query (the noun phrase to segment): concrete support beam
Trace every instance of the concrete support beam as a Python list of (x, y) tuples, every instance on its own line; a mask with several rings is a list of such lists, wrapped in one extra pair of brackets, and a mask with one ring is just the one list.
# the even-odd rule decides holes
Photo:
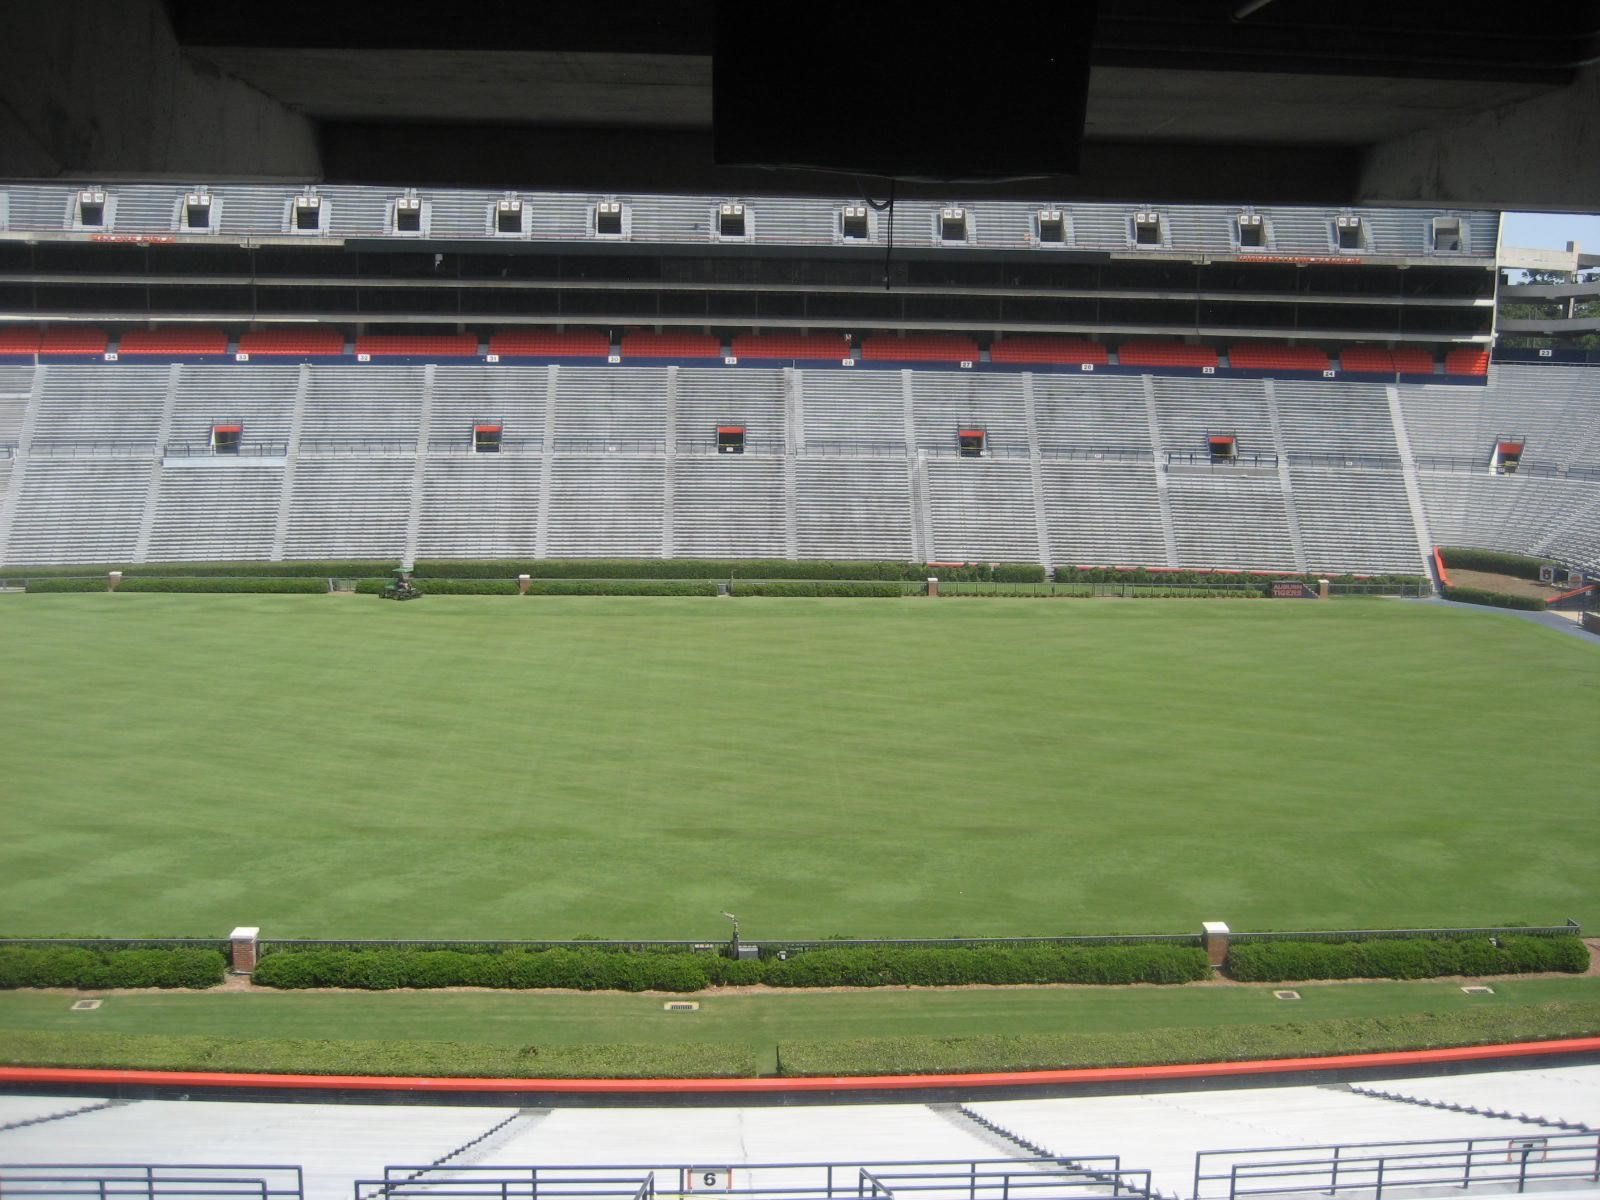
[(9, 0), (5, 7), (7, 33), (0, 45), (0, 176), (64, 176), (97, 182), (118, 178), (173, 178), (200, 183), (243, 177), (258, 179), (316, 179), (321, 175), (314, 123), (245, 83), (186, 57), (179, 48), (160, 0), (133, 0), (85, 5), (49, 0)]
[(1372, 146), (1366, 154), (1360, 174), (1360, 202), (1378, 205), (1440, 204), (1541, 211), (1591, 211), (1600, 193), (1600, 64), (1583, 69), (1570, 87), (1467, 117), (1450, 126), (1438, 126)]

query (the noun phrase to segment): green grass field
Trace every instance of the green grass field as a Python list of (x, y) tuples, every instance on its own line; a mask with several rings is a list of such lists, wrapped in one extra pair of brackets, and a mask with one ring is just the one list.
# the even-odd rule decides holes
[(1393, 602), (837, 601), (435, 597), (400, 606), (361, 596), (0, 596), (8, 652), (0, 686), (0, 911), (4, 934), (217, 934), (244, 923), (281, 937), (725, 937), (724, 909), (738, 913), (746, 937), (1189, 931), (1213, 917), (1244, 929), (1599, 920), (1592, 857), (1600, 816), (1585, 786), (1600, 762), (1600, 648), (1500, 613)]

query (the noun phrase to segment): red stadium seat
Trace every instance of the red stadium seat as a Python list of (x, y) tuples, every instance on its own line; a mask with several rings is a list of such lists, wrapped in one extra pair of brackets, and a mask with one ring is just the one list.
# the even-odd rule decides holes
[(359, 335), (355, 341), (354, 350), (357, 355), (366, 354), (373, 357), (475, 357), (478, 352), (478, 338), (474, 333), (448, 335)]
[(805, 359), (839, 361), (852, 356), (848, 338), (841, 334), (826, 335), (772, 334), (766, 335), (743, 334), (733, 337), (731, 354), (740, 359)]
[(344, 352), (345, 338), (341, 331), (325, 326), (308, 327), (279, 327), (242, 333), (238, 340), (238, 351), (253, 356), (316, 356), (339, 355)]
[(993, 342), (990, 348), (990, 361), (998, 363), (1016, 363), (1105, 364), (1109, 362), (1109, 349), (1103, 345), (1092, 341), (1065, 337), (1022, 335)]
[(980, 358), (979, 347), (973, 338), (956, 335), (896, 335), (876, 334), (863, 339), (860, 357), (865, 360), (893, 361), (974, 362)]
[(638, 331), (624, 334), (621, 340), (620, 349), (622, 358), (671, 358), (718, 359), (722, 357), (722, 347), (719, 338), (713, 335), (678, 332), (662, 332)]
[(45, 328), (41, 331), (39, 353), (48, 354), (98, 356), (104, 354), (109, 340), (107, 334), (100, 329), (78, 326)]
[(219, 355), (227, 353), (228, 334), (220, 329), (196, 328), (175, 328), (171, 329), (136, 330), (123, 334), (119, 342), (118, 353), (124, 356), (158, 355)]
[(1489, 362), (1489, 353), (1485, 350), (1473, 347), (1459, 347), (1448, 351), (1445, 358), (1444, 368), (1447, 375), (1486, 375)]
[(1391, 351), (1396, 370), (1405, 374), (1434, 374), (1435, 360), (1427, 350), (1412, 348), (1397, 348)]
[(1215, 367), (1218, 363), (1217, 353), (1213, 347), (1175, 342), (1153, 341), (1135, 341), (1121, 344), (1118, 348), (1119, 363), (1126, 366), (1159, 367), (1169, 366), (1188, 367)]
[(610, 351), (610, 336), (605, 332), (593, 330), (556, 331), (532, 329), (499, 332), (492, 335), (489, 342), (489, 353), (500, 356), (579, 357), (607, 358)]
[(38, 351), (41, 338), (40, 329), (25, 326), (0, 329), (0, 354), (14, 355), (18, 354), (35, 355)]
[(1264, 343), (1237, 343), (1228, 348), (1229, 365), (1234, 368), (1253, 369), (1307, 371), (1323, 371), (1329, 369), (1329, 361), (1325, 352), (1313, 346)]
[(1396, 369), (1394, 358), (1390, 350), (1382, 347), (1357, 346), (1341, 348), (1339, 355), (1340, 369), (1346, 372), (1389, 374), (1395, 373)]

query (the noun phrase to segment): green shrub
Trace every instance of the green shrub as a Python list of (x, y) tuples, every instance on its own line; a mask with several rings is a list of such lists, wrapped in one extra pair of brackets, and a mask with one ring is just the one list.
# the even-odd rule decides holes
[[(577, 580), (534, 580), (530, 582), (528, 595), (615, 595), (638, 596), (716, 596), (718, 587), (715, 582), (696, 580), (682, 580), (618, 579), (585, 581)], [(432, 582), (424, 582), (423, 587), (430, 587)]]
[(1440, 547), (1440, 554), (1447, 569), (1454, 568), (1504, 575), (1538, 581), (1541, 567), (1554, 565), (1551, 560), (1492, 550), (1454, 547)]
[(1298, 941), (1236, 942), (1229, 947), (1227, 970), (1234, 979), (1244, 982), (1263, 982), (1363, 978), (1422, 979), (1458, 975), (1473, 976), (1557, 971), (1582, 974), (1590, 962), (1586, 946), (1577, 936), (1504, 935), (1493, 941), (1486, 937), (1456, 938), (1383, 938), (1344, 942)]
[(730, 586), (730, 594), (740, 596), (809, 597), (899, 598), (904, 594), (901, 583), (872, 581), (782, 581), (755, 583), (736, 581)]
[[(795, 561), (779, 559), (722, 560), (668, 559), (435, 560), (419, 560), (415, 566), (419, 579), (513, 578), (527, 573), (535, 580), (565, 579), (804, 580), (824, 581), (847, 580), (923, 581), (931, 574), (948, 581), (975, 581), (1044, 582), (1048, 575), (1039, 564), (963, 564), (931, 566), (919, 563), (863, 560), (817, 560)], [(356, 576), (366, 571), (347, 572)]]
[[(515, 595), (519, 593), (515, 579), (430, 579), (417, 581), (417, 586), (427, 595)], [(376, 590), (381, 593), (384, 581), (378, 581), (380, 585)]]
[(1548, 605), (1543, 598), (1515, 595), (1476, 588), (1452, 586), (1443, 590), (1445, 598), (1457, 602), (1528, 611), (1545, 611)]
[(973, 948), (847, 947), (805, 950), (784, 960), (766, 959), (763, 982), (770, 986), (797, 987), (953, 986), (967, 984), (1082, 983), (1105, 984), (1185, 982), (1209, 977), (1210, 970), (1204, 951), (1198, 947), (1162, 944), (1081, 946), (1038, 944)]
[(106, 592), (107, 588), (106, 579), (102, 576), (86, 578), (66, 577), (57, 577), (35, 578), (30, 575), (26, 582), (26, 593)]
[(149, 577), (138, 575), (123, 579), (118, 591), (125, 592), (168, 593), (327, 593), (326, 577), (271, 577), (261, 576), (238, 578), (212, 576), (195, 578), (175, 577)]
[(183, 947), (101, 950), (70, 946), (0, 946), (0, 988), (53, 987), (84, 989), (131, 988), (206, 988), (221, 983), (225, 967), (225, 957), (217, 950)]

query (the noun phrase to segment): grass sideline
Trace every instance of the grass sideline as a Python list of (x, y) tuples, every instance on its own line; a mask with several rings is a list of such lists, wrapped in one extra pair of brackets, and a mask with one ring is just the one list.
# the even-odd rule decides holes
[[(319, 993), (112, 993), (94, 1012), (72, 1012), (69, 1004), (84, 992), (25, 991), (0, 994), (0, 1062), (35, 1065), (401, 1073), (516, 1073), (524, 1047), (537, 1047), (542, 1065), (570, 1062), (573, 1074), (602, 1069), (670, 1074), (712, 1073), (717, 1062), (694, 1048), (712, 1045), (751, 1065), (749, 1073), (776, 1074), (780, 1045), (790, 1070), (838, 1057), (848, 1045), (863, 1069), (912, 1054), (929, 1061), (1006, 1062), (1050, 1044), (1061, 1065), (1089, 1065), (1106, 1057), (1170, 1054), (1188, 1044), (1197, 1058), (1257, 1044), (1316, 1053), (1315, 1029), (1371, 1039), (1392, 1028), (1432, 1046), (1462, 1035), (1469, 1040), (1503, 1040), (1528, 1033), (1530, 1011), (1546, 1010), (1541, 1036), (1582, 1035), (1600, 1010), (1600, 979), (1498, 979), (1490, 996), (1466, 996), (1454, 982), (1297, 985), (1302, 1001), (1277, 1002), (1270, 987), (946, 989), (845, 993), (710, 993), (697, 996), (699, 1012), (667, 1013), (664, 995), (463, 992)], [(1286, 1029), (1311, 1030), (1297, 1043)]]
[(1508, 803), (1508, 780), (1583, 778), (1594, 770), (1598, 648), (1498, 613), (1391, 601), (1166, 604), (785, 600), (433, 597), (406, 606), (349, 596), (3, 595), (8, 684), (0, 693), (0, 759), (9, 765), (1, 807), (0, 902), (11, 934), (90, 930), (111, 936), (260, 924), (268, 937), (726, 937), (722, 910), (738, 913), (746, 938), (1186, 931), (1213, 917), (1239, 928), (1323, 928), (1580, 920), (1600, 924), (1586, 851), (1600, 833), (1600, 813), (1557, 788), (1520, 788)]

